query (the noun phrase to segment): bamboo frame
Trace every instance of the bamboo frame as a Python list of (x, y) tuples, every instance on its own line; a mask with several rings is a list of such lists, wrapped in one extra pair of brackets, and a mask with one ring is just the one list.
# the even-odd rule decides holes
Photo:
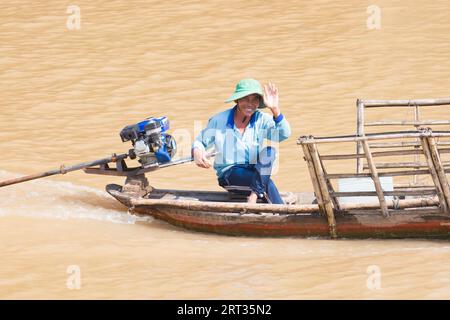
[(214, 202), (208, 201), (186, 200), (158, 199), (140, 198), (133, 198), (130, 203), (134, 206), (157, 206), (168, 207), (199, 211), (205, 211), (222, 212), (243, 214), (250, 213), (263, 213), (286, 214), (301, 214), (314, 213), (319, 211), (318, 206), (313, 204), (309, 205), (291, 205), (269, 204), (232, 203), (226, 202)]
[[(418, 163), (410, 162), (391, 162), (389, 163), (376, 163), (376, 167), (379, 168), (421, 168), (428, 167), (428, 163), (424, 162), (416, 162)], [(450, 162), (443, 162), (440, 164), (444, 167), (446, 167), (450, 166)], [(363, 169), (369, 169), (369, 167), (364, 165)]]
[(374, 183), (377, 195), (379, 200), (380, 206), (382, 213), (385, 217), (389, 217), (389, 213), (381, 184), (376, 167), (373, 160), (367, 140), (363, 140), (362, 144), (369, 168), (370, 168), (371, 176)]
[[(298, 142), (303, 148), (307, 156), (309, 169), (316, 181), (315, 189), (322, 197), (324, 210), (329, 218), (331, 211), (328, 203), (334, 199), (346, 196), (378, 196), (379, 208), (386, 218), (391, 214), (385, 196), (425, 196), (430, 195), (434, 196), (441, 211), (448, 212), (450, 207), (450, 186), (445, 175), (450, 172), (450, 168), (445, 167), (450, 162), (441, 162), (440, 153), (450, 153), (450, 149), (443, 148), (439, 149), (435, 137), (450, 137), (450, 131), (433, 132), (429, 129), (421, 129), (417, 131), (392, 132), (362, 136), (344, 136), (319, 138), (315, 137), (300, 137)], [(351, 178), (354, 177), (371, 177), (374, 182), (376, 192), (335, 192), (332, 187), (330, 179)], [(362, 159), (362, 156), (366, 158), (369, 173), (346, 173), (328, 174), (322, 160)], [(368, 142), (374, 140), (392, 139), (395, 138), (417, 138), (423, 148), (415, 150), (399, 150), (376, 152), (372, 153)], [(430, 175), (434, 186), (418, 186), (409, 184), (407, 187), (399, 188), (394, 187), (394, 191), (384, 191), (380, 181), (380, 177), (409, 176), (417, 175)], [(363, 147), (364, 154), (319, 155), (316, 143), (355, 142)], [(410, 154), (417, 156), (424, 154), (426, 163), (416, 162), (375, 163), (373, 157), (410, 155)], [(378, 171), (382, 167), (391, 168), (416, 168), (411, 170), (389, 171)], [(337, 205), (333, 202), (334, 208), (339, 211), (348, 206), (345, 205)], [(423, 170), (417, 167), (425, 167)]]
[(322, 196), (322, 192), (318, 183), (318, 181), (315, 169), (314, 170), (314, 165), (312, 161), (312, 158), (307, 145), (302, 145), (303, 150), (304, 154), (304, 158), (307, 164), (308, 169), (310, 174), (311, 180), (314, 190), (318, 204), (320, 212), (326, 215), (326, 213)]
[[(419, 119), (419, 109), (424, 106), (437, 106), (450, 105), (450, 99), (395, 100), (364, 100), (358, 99), (356, 103), (357, 107), (357, 135), (325, 137), (300, 137), (297, 142), (317, 158), (312, 164), (315, 170), (319, 170), (323, 176), (316, 176), (319, 180), (322, 193), (327, 189), (325, 195), (337, 200), (339, 196), (357, 196), (374, 195), (378, 197), (379, 207), (385, 217), (389, 216), (389, 206), (386, 202), (385, 196), (391, 195), (416, 196), (435, 195), (435, 204), (439, 205), (441, 211), (450, 212), (450, 188), (446, 174), (450, 172), (450, 162), (441, 161), (440, 154), (450, 153), (450, 149), (438, 148), (438, 146), (449, 146), (450, 131), (433, 131), (418, 128), (424, 125), (450, 125), (450, 120), (432, 120)], [(414, 121), (392, 121), (388, 120), (365, 122), (364, 115), (365, 108), (378, 108), (381, 107), (403, 107), (414, 108)], [(375, 192), (335, 192), (329, 179), (350, 178), (354, 177), (371, 177), (375, 186)], [(323, 143), (340, 143), (343, 142), (356, 142), (356, 154), (341, 154), (319, 155), (315, 153), (316, 144)], [(327, 160), (344, 160), (346, 159), (356, 159), (356, 173), (342, 173), (328, 174), (322, 161)], [(394, 177), (399, 176), (412, 176), (412, 184), (402, 188), (395, 188), (389, 192), (383, 191), (380, 180), (384, 176)], [(364, 130), (365, 126), (390, 126), (393, 125), (399, 126), (408, 125), (414, 126), (415, 131), (388, 132), (369, 134), (365, 134)], [(373, 159), (377, 157), (394, 156), (403, 156), (412, 154), (415, 159), (411, 162), (380, 162), (375, 163)], [(418, 186), (418, 175), (430, 175), (434, 186)], [(379, 152), (372, 152), (370, 148), (404, 148), (412, 146), (413, 149), (383, 151)], [(416, 141), (386, 142), (380, 142), (375, 140), (387, 140), (394, 139), (400, 140), (413, 139)], [(421, 162), (419, 157), (423, 154), (427, 162)], [(384, 169), (395, 169), (400, 168), (396, 171), (378, 171)], [(436, 138), (446, 138), (445, 141), (436, 141)], [(364, 169), (370, 169), (367, 174)], [(401, 170), (406, 168), (412, 168), (409, 170)], [(366, 166), (363, 162), (366, 157)], [(347, 205), (341, 205), (344, 209)]]
[[(450, 99), (427, 99), (405, 100), (364, 100), (358, 99), (356, 103), (357, 109), (357, 129), (356, 136), (365, 136), (365, 127), (374, 126), (414, 126), (416, 130), (421, 126), (430, 125), (450, 125), (450, 120), (443, 120), (419, 119), (419, 108), (427, 106), (441, 106), (450, 105)], [(414, 120), (412, 121), (405, 120), (401, 121), (384, 120), (378, 121), (372, 121), (366, 122), (364, 116), (365, 112), (365, 108), (380, 108), (405, 107), (414, 108)], [(377, 148), (390, 148), (400, 146), (396, 143), (385, 143), (383, 144), (370, 145), (370, 147)], [(357, 173), (362, 173), (364, 169), (361, 158), (357, 158)], [(407, 142), (404, 146), (413, 146), (420, 149), (421, 145), (417, 142), (415, 143)], [(357, 154), (361, 154), (361, 143), (357, 143)], [(418, 177), (414, 175), (412, 178), (412, 183), (418, 183)], [(414, 155), (414, 162), (418, 162), (418, 155)]]
[[(403, 195), (416, 195), (415, 192), (417, 191), (419, 196), (427, 194), (436, 194), (436, 191), (434, 186), (430, 187), (432, 188), (410, 187), (412, 188), (400, 187), (402, 188), (395, 187), (395, 191), (393, 192), (397, 192), (397, 191)], [(424, 193), (419, 193), (421, 192), (426, 192)]]
[[(363, 136), (349, 135), (342, 136), (324, 137), (309, 137), (303, 136), (299, 138), (297, 144), (327, 143), (346, 142), (356, 142), (387, 139), (395, 139), (416, 138), (420, 138), (423, 134), (419, 132), (415, 131), (399, 131), (401, 132), (380, 133), (368, 134)], [(450, 137), (450, 131), (435, 131), (431, 133), (431, 136), (436, 137)]]
[(425, 106), (433, 106), (450, 105), (450, 99), (414, 99), (412, 100), (359, 100), (366, 108), (383, 107), (406, 107)]
[(448, 211), (448, 209), (446, 201), (444, 197), (443, 191), (435, 168), (434, 165), (431, 154), (426, 137), (424, 136), (422, 137), (421, 138), (422, 148), (426, 159), (429, 165), (430, 171), (429, 169), (434, 184), (436, 188), (437, 194), (439, 200), (440, 206), (442, 211)]
[(406, 188), (434, 188), (434, 185), (424, 184), (423, 185), (415, 184), (407, 183), (409, 184), (398, 184), (394, 187), (397, 189)]
[[(413, 190), (383, 191), (382, 195), (389, 196), (402, 196), (407, 195), (411, 196), (432, 195), (436, 195), (436, 191), (433, 187), (433, 190), (427, 189), (426, 188), (422, 189), (417, 188)], [(378, 192), (376, 191), (357, 191), (353, 192), (334, 192), (330, 193), (334, 196), (339, 197), (357, 197), (374, 196), (378, 196)]]
[[(394, 156), (401, 155), (418, 155), (422, 154), (422, 150), (396, 150), (394, 151), (371, 152), (373, 158), (374, 157)], [(323, 160), (337, 160), (350, 159), (365, 158), (365, 154), (335, 154), (331, 155), (322, 155), (321, 158)], [(438, 150), (440, 154), (445, 153), (450, 153), (450, 148), (445, 148), (447, 149), (438, 149)], [(369, 143), (369, 147), (371, 147), (372, 149), (372, 147)]]
[[(141, 206), (170, 207), (188, 210), (221, 212), (238, 213), (265, 213), (269, 212), (277, 214), (303, 214), (320, 212), (318, 206), (313, 204), (309, 205), (304, 204), (300, 205), (285, 205), (263, 204), (236, 203), (189, 200), (150, 199), (148, 198), (132, 198), (130, 202), (135, 207)], [(424, 208), (434, 207), (439, 205), (438, 199), (434, 197), (423, 199), (413, 199), (394, 201), (387, 201), (388, 208), (393, 209)], [(369, 210), (379, 208), (378, 204), (366, 203), (364, 204), (342, 204), (342, 211), (347, 212), (351, 214), (351, 210)]]
[(315, 144), (309, 144), (308, 146), (314, 168), (316, 173), (318, 185), (319, 185), (322, 195), (322, 199), (324, 208), (327, 216), (330, 234), (332, 239), (337, 239), (336, 223), (330, 194), (327, 185), (326, 180), (320, 160), (319, 154)]
[[(378, 173), (379, 177), (390, 177), (399, 176), (420, 175), (426, 175), (430, 174), (429, 168), (424, 170), (410, 170), (400, 171), (384, 172), (380, 172)], [(344, 173), (340, 174), (328, 174), (327, 176), (329, 179), (348, 178), (366, 177), (370, 177), (370, 173)], [(450, 173), (450, 169), (445, 169), (444, 172), (446, 173)]]
[[(323, 164), (322, 158), (320, 156), (320, 163), (323, 170), (327, 187), (330, 192), (330, 194), (335, 192), (335, 191), (332, 184), (330, 180), (327, 176), (327, 172), (324, 165)], [(338, 209), (339, 211), (340, 207), (340, 203), (336, 196), (331, 196), (331, 199), (333, 203), (334, 208)]]
[(431, 155), (432, 159), (434, 163), (435, 169), (438, 175), (438, 178), (446, 201), (447, 207), (448, 208), (450, 208), (450, 191), (448, 182), (445, 173), (444, 168), (445, 164), (441, 162), (440, 156), (434, 139), (431, 135), (425, 139), (427, 140)]
[[(362, 101), (363, 100), (357, 99), (357, 135), (359, 136), (364, 134), (364, 105)], [(357, 160), (357, 173), (361, 173), (363, 170), (363, 162), (359, 157)], [(361, 154), (363, 150), (361, 143), (357, 143), (356, 150), (357, 150), (356, 154)]]
[[(419, 108), (416, 103), (414, 110), (414, 121), (417, 122), (419, 121)], [(414, 162), (419, 162), (420, 158), (419, 154), (415, 154), (414, 157)], [(418, 179), (417, 175), (414, 175), (412, 181), (413, 184), (417, 184)], [(417, 150), (421, 147), (419, 146), (414, 146), (415, 150), (419, 151)], [(419, 125), (414, 125), (418, 131), (419, 128)], [(417, 138), (416, 140), (417, 144), (419, 141)]]
[(374, 121), (365, 123), (365, 126), (413, 126), (432, 125), (449, 125), (450, 121), (440, 120), (429, 120), (427, 121)]
[[(406, 147), (421, 147), (421, 146), (420, 142), (402, 142), (400, 143), (371, 143), (369, 144), (371, 148), (387, 148)], [(438, 142), (437, 144), (440, 146), (446, 146), (450, 145), (450, 142)]]
[[(387, 201), (387, 205), (389, 209), (408, 209), (413, 208), (434, 207), (439, 205), (438, 197), (427, 197), (429, 198), (414, 199), (410, 199), (394, 201), (394, 200)], [(342, 210), (347, 211), (356, 210), (360, 210), (379, 209), (379, 204), (372, 204), (368, 203), (366, 204), (342, 204)]]
[[(320, 138), (313, 137), (308, 139), (300, 138), (299, 141), (300, 144), (326, 143), (343, 142), (350, 142), (354, 141), (358, 144), (363, 146), (363, 150), (366, 143), (368, 147), (368, 141), (384, 139), (414, 138), (420, 140), (424, 133), (419, 131), (405, 131), (401, 132), (371, 134), (366, 136), (349, 136), (327, 137), (318, 137)], [(432, 163), (427, 162), (429, 168), (423, 171), (416, 170), (412, 170), (400, 172), (394, 172), (392, 176), (409, 175), (412, 173), (429, 174), (431, 173), (434, 182), (437, 187), (441, 185), (436, 183), (434, 175), (436, 173), (435, 169), (430, 170), (430, 164), (434, 168), (434, 162)], [(383, 205), (381, 184), (378, 187), (375, 178), (374, 183), (377, 190), (377, 195), (380, 201), (380, 207), (383, 213), (386, 218), (389, 214), (386, 209), (385, 205)], [(430, 132), (426, 134), (433, 137), (450, 137), (450, 132)], [(437, 193), (441, 202), (442, 211), (448, 211), (448, 206), (446, 202), (442, 202), (442, 189), (439, 189)], [(392, 165), (385, 165), (385, 167), (403, 168), (406, 166), (390, 164)], [(378, 168), (375, 163), (373, 168), (372, 168), (370, 177), (374, 178), (372, 173), (374, 168)], [(396, 151), (388, 151), (394, 154), (397, 153), (401, 153), (399, 149)], [(417, 169), (421, 167), (416, 164), (410, 166)], [(357, 159), (361, 159), (361, 154), (356, 154)], [(326, 179), (334, 178), (333, 176), (327, 175)], [(358, 172), (359, 177), (363, 175)], [(361, 160), (359, 164), (363, 164)], [(348, 158), (348, 155), (343, 156)], [(416, 153), (414, 149), (413, 153)], [(331, 194), (333, 197), (334, 193)], [(443, 172), (445, 173), (445, 168)]]

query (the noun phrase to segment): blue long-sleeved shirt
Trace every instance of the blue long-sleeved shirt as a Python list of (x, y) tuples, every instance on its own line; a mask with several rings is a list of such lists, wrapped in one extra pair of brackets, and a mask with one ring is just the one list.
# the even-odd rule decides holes
[(191, 148), (198, 148), (202, 150), (207, 150), (214, 147), (216, 154), (214, 162), (214, 168), (219, 178), (227, 169), (234, 165), (256, 164), (258, 155), (261, 150), (266, 139), (278, 142), (285, 140), (290, 136), (291, 132), (290, 126), (288, 122), (281, 113), (276, 119), (268, 114), (258, 110), (253, 114), (243, 134), (241, 134), (234, 124), (234, 114), (237, 107), (235, 107), (217, 114), (210, 118), (208, 125), (201, 132), (194, 142)]

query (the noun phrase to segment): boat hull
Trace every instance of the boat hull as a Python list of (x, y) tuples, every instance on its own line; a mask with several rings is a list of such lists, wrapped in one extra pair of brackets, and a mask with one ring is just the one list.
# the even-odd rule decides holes
[[(228, 212), (193, 210), (186, 208), (153, 205), (149, 206), (144, 205), (133, 207), (131, 200), (139, 196), (121, 192), (121, 187), (117, 185), (107, 185), (107, 192), (135, 213), (143, 215), (148, 215), (176, 226), (190, 230), (234, 236), (261, 236), (280, 237), (284, 236), (297, 237), (318, 237), (329, 238), (329, 228), (326, 216), (316, 212), (289, 214), (253, 213)], [(387, 219), (379, 213), (372, 211), (366, 211), (350, 213), (335, 213), (338, 238), (357, 238), (361, 239), (374, 238), (431, 238), (450, 239), (450, 215), (442, 213), (438, 209), (423, 213), (406, 212), (394, 213)]]

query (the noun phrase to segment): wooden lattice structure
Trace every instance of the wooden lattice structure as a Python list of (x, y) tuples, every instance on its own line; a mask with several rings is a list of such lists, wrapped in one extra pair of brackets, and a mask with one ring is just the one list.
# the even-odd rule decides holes
[[(364, 100), (358, 99), (356, 103), (357, 109), (357, 136), (363, 136), (375, 127), (377, 131), (390, 131), (392, 127), (401, 127), (407, 130), (417, 130), (421, 127), (429, 127), (435, 130), (441, 129), (450, 130), (450, 118), (448, 114), (450, 111), (450, 99), (428, 99), (406, 100)], [(420, 140), (405, 142), (369, 143), (369, 147), (373, 149), (378, 148), (412, 148), (419, 149), (421, 146)], [(398, 184), (396, 188), (405, 187), (411, 187), (420, 186), (418, 180), (418, 176), (414, 175), (409, 183), (402, 185)], [(375, 121), (367, 119), (371, 117), (370, 110), (379, 110), (383, 111), (382, 121), (378, 119)], [(364, 166), (363, 159), (358, 157), (356, 166), (358, 174), (368, 170), (368, 166)], [(419, 156), (417, 153), (413, 155), (413, 161), (407, 165), (418, 169), (424, 165), (419, 162)], [(425, 112), (433, 109), (438, 111), (438, 119), (431, 118)], [(407, 111), (410, 113), (399, 119), (392, 119), (393, 115)], [(360, 154), (365, 150), (361, 142), (357, 144), (357, 153)], [(450, 141), (436, 141), (439, 146), (450, 145)], [(444, 112), (447, 111), (447, 116)]]
[[(353, 210), (366, 210), (373, 207), (363, 203), (341, 206), (339, 202), (339, 197), (353, 197), (374, 196), (378, 198), (378, 210), (373, 211), (380, 213), (387, 219), (398, 214), (403, 214), (423, 212), (444, 212), (450, 215), (450, 191), (446, 174), (450, 172), (441, 160), (441, 154), (450, 153), (450, 148), (439, 148), (435, 140), (442, 137), (450, 137), (450, 131), (433, 131), (429, 128), (420, 128), (415, 131), (404, 131), (398, 132), (345, 136), (323, 137), (304, 136), (299, 138), (298, 143), (302, 146), (319, 207), (320, 212), (327, 216), (331, 236), (335, 238), (337, 234), (335, 214), (349, 212)], [(415, 175), (429, 175), (433, 183), (432, 187), (419, 187), (411, 189), (404, 188), (391, 191), (384, 191), (380, 182), (380, 177), (414, 176)], [(376, 191), (339, 192), (334, 189), (333, 180), (343, 178), (358, 178), (367, 177), (372, 178)], [(329, 173), (324, 163), (330, 160), (355, 160), (366, 159), (369, 172), (339, 173)], [(422, 168), (411, 167), (398, 163), (394, 166), (378, 166), (374, 159), (409, 155), (422, 155), (426, 160)], [(352, 154), (319, 154), (319, 145), (327, 143), (339, 144), (344, 143), (355, 143), (362, 147), (362, 151)], [(420, 148), (406, 150), (400, 147), (394, 150), (375, 152), (370, 148), (370, 143), (384, 143), (393, 139), (400, 140), (407, 144), (412, 141), (420, 141)], [(385, 196), (395, 196), (395, 200), (387, 201)]]

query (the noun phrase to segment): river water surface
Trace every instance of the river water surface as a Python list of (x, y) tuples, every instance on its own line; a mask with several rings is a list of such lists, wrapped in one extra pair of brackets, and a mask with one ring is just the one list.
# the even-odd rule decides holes
[[(251, 76), (263, 82), (274, 81), (280, 89), (281, 107), (293, 130), (292, 137), (280, 145), (279, 168), (274, 178), (280, 190), (311, 191), (308, 172), (295, 138), (301, 135), (351, 134), (355, 132), (356, 99), (402, 99), (450, 97), (450, 3), (446, 1), (329, 1), (155, 1), (77, 0), (72, 3), (81, 9), (81, 29), (71, 30), (67, 25), (67, 2), (13, 0), (2, 3), (0, 10), (0, 180), (46, 170), (127, 151), (130, 146), (121, 143), (118, 133), (125, 125), (135, 123), (149, 116), (169, 116), (173, 130), (185, 135), (179, 142), (179, 156), (188, 155), (190, 140), (213, 114), (232, 106), (224, 104), (239, 79)], [(184, 231), (162, 222), (128, 215), (126, 209), (104, 192), (106, 183), (123, 183), (121, 178), (75, 173), (44, 179), (0, 189), (0, 298), (56, 298), (245, 299), (309, 299), (313, 298), (412, 299), (450, 298), (450, 245), (448, 241), (404, 240), (338, 240), (282, 238), (229, 237)], [(219, 190), (214, 173), (188, 164), (158, 171), (148, 176), (151, 184), (161, 188)], [(378, 6), (381, 15), (380, 29), (367, 28), (370, 5)], [(448, 119), (450, 112), (441, 110), (440, 116)], [(406, 118), (407, 110), (396, 115)]]

